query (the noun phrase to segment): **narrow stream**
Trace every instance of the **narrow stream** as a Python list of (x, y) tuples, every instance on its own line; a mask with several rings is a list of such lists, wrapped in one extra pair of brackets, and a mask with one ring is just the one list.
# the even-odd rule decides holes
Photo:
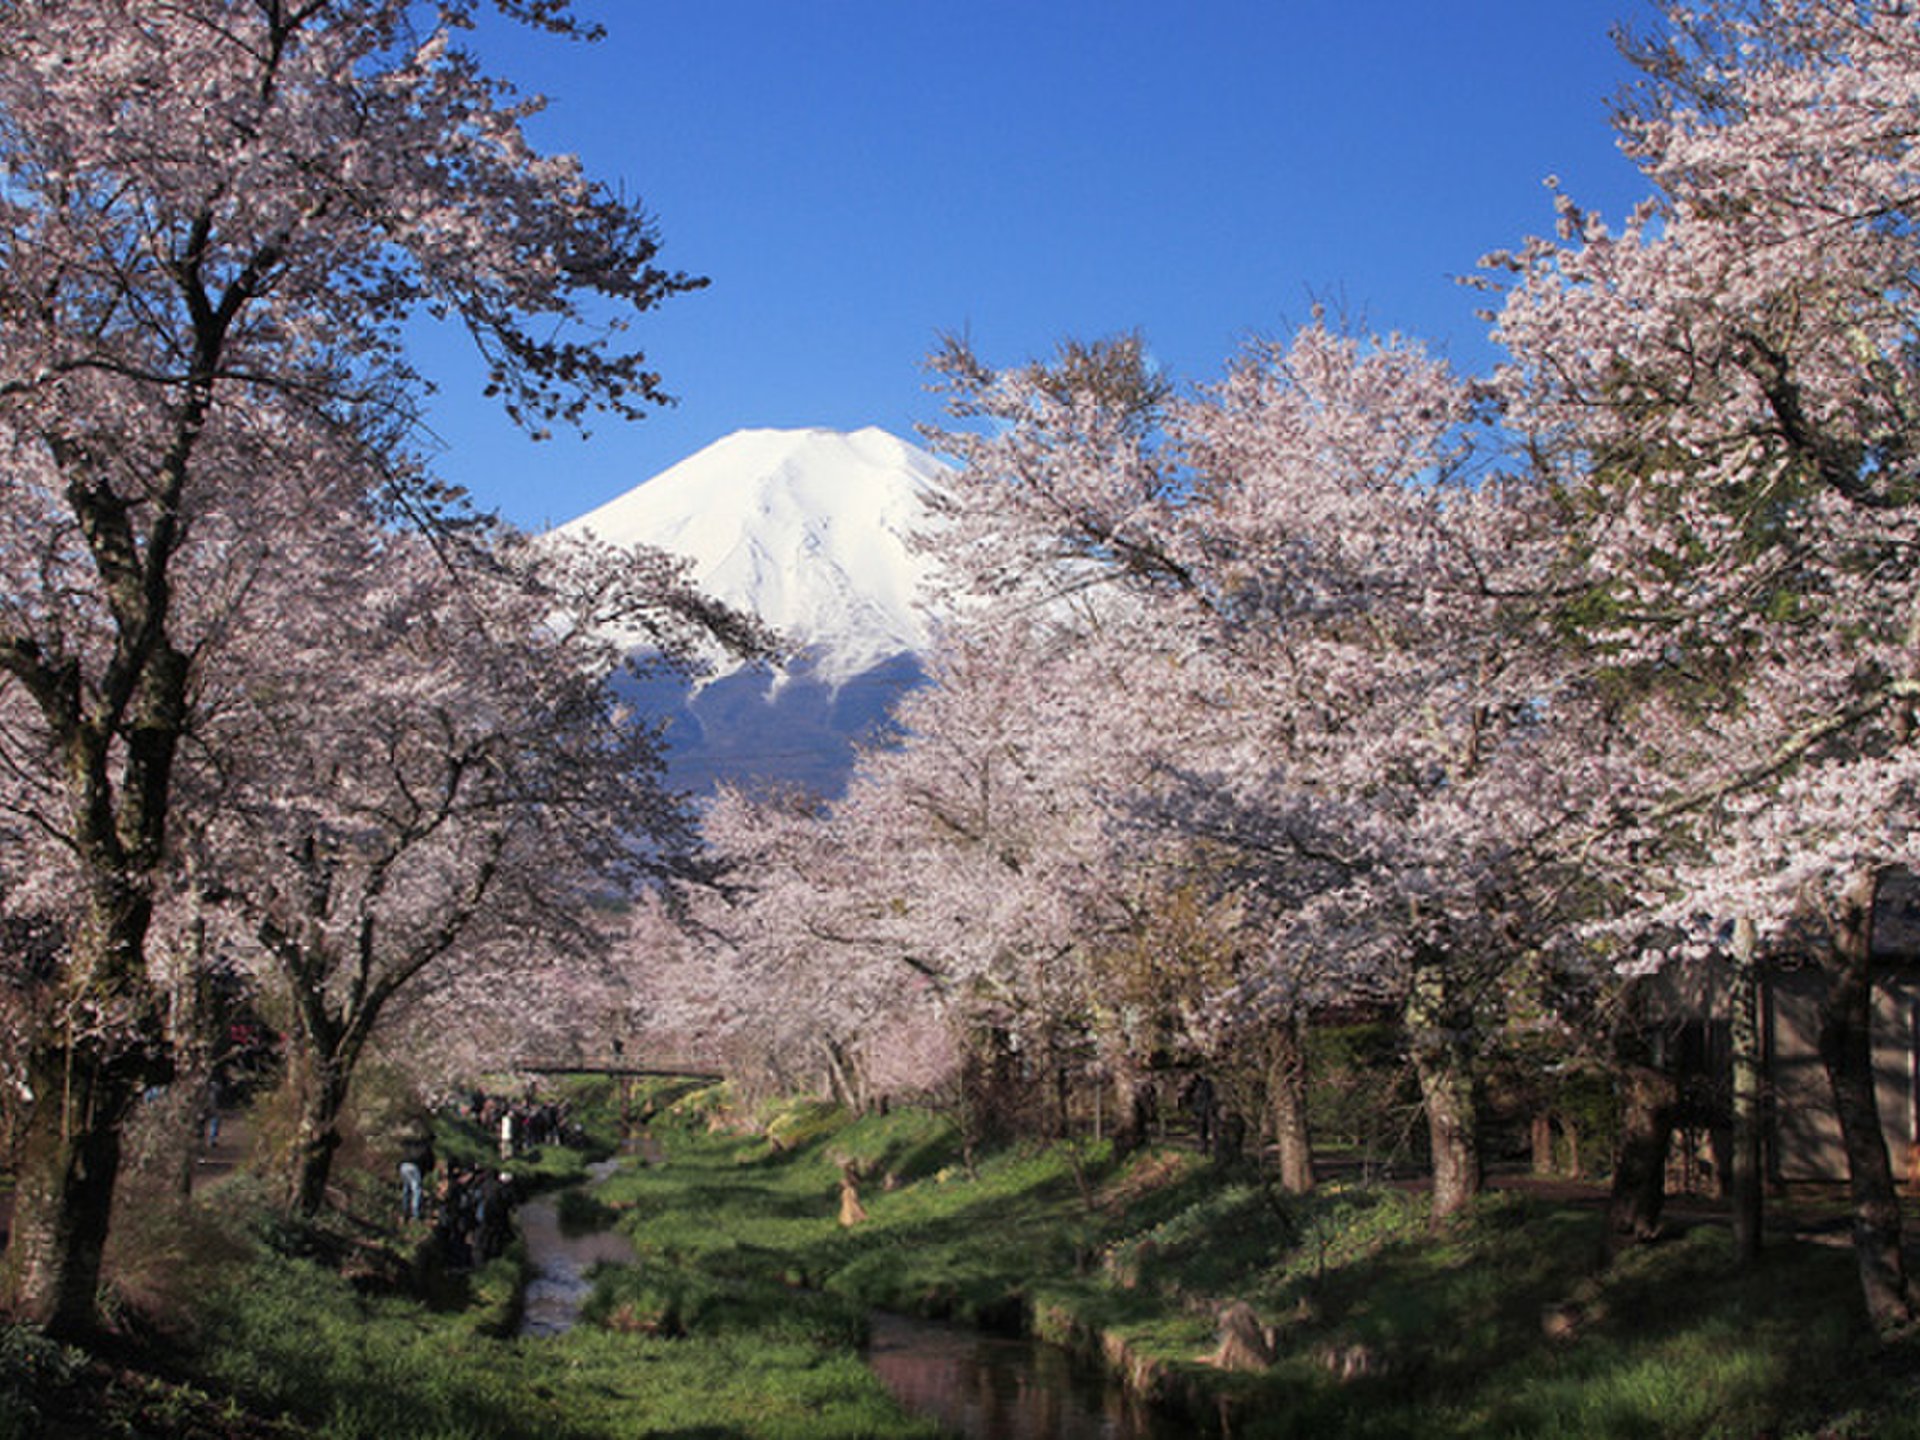
[(1193, 1434), (1191, 1424), (1177, 1424), (1145, 1407), (1117, 1381), (1075, 1361), (1064, 1349), (1037, 1340), (989, 1335), (944, 1324), (875, 1313), (867, 1359), (871, 1368), (903, 1407), (971, 1440), (1185, 1440)]
[[(875, 1312), (866, 1358), (871, 1369), (903, 1407), (971, 1440), (1176, 1440), (1192, 1433), (1148, 1412), (1118, 1383), (1074, 1362), (1063, 1349), (1037, 1341), (991, 1335), (950, 1325)], [(627, 1238), (611, 1230), (571, 1236), (562, 1232), (554, 1199), (536, 1199), (520, 1207), (519, 1222), (529, 1270), (519, 1334), (533, 1338), (558, 1335), (573, 1327), (592, 1288), (588, 1273), (598, 1263), (631, 1264), (635, 1257)]]
[[(636, 1256), (627, 1238), (615, 1231), (597, 1231), (580, 1235), (567, 1235), (560, 1225), (556, 1200), (536, 1198), (519, 1208), (518, 1219), (530, 1274), (524, 1289), (519, 1335), (536, 1337), (558, 1335), (573, 1327), (592, 1288), (589, 1272), (598, 1263), (631, 1264)], [(603, 1178), (608, 1171), (602, 1168), (596, 1178)]]

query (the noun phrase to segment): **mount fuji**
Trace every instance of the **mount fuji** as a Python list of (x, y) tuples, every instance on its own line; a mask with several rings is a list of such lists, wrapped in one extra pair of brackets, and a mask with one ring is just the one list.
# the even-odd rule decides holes
[(831, 798), (844, 787), (856, 741), (884, 728), (892, 700), (923, 678), (918, 659), (931, 640), (927, 605), (938, 562), (913, 542), (935, 519), (929, 500), (938, 492), (948, 468), (934, 456), (877, 428), (848, 433), (822, 429), (740, 430), (558, 529), (560, 534), (588, 534), (615, 545), (644, 544), (689, 558), (701, 589), (766, 621), (792, 648), (792, 656), (774, 671), (723, 660), (697, 685), (654, 678), (631, 687), (639, 704), (668, 721), (669, 780), (679, 788), (703, 793), (720, 781), (789, 783)]

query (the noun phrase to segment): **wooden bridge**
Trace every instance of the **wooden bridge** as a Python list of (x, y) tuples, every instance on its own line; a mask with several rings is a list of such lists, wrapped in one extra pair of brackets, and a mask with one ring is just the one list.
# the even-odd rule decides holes
[(612, 1054), (580, 1054), (521, 1057), (514, 1068), (527, 1073), (542, 1075), (602, 1075), (618, 1077), (682, 1079), (717, 1082), (727, 1077), (713, 1056), (646, 1054), (629, 1056), (616, 1052)]

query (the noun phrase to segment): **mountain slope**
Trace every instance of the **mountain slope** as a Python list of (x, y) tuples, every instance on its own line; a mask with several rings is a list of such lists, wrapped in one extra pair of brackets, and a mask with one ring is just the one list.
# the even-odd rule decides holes
[(561, 533), (589, 532), (610, 543), (651, 545), (693, 559), (695, 582), (711, 594), (758, 615), (807, 656), (813, 676), (834, 688), (898, 654), (923, 651), (929, 638), (922, 603), (934, 562), (913, 548), (910, 537), (929, 520), (924, 496), (939, 484), (946, 468), (930, 454), (877, 428), (847, 434), (823, 429), (741, 431), (725, 437), (612, 501), (561, 527)]
[(776, 673), (726, 662), (697, 687), (658, 678), (632, 688), (639, 704), (668, 721), (673, 784), (700, 793), (721, 781), (792, 784), (832, 797), (844, 787), (855, 743), (883, 728), (891, 701), (922, 678), (917, 658), (930, 640), (924, 605), (936, 563), (911, 540), (932, 521), (926, 498), (940, 486), (947, 467), (926, 452), (876, 428), (847, 434), (823, 429), (742, 431), (726, 437), (560, 529), (561, 533), (590, 533), (609, 543), (651, 545), (692, 559), (696, 583), (713, 595), (761, 617), (795, 648), (794, 657)]

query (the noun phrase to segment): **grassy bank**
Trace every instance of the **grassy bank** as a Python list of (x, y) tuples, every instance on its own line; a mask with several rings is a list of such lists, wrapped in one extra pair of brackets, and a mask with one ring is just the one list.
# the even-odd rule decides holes
[[(963, 1168), (956, 1141), (934, 1118), (912, 1112), (851, 1122), (804, 1105), (773, 1117), (758, 1136), (692, 1126), (662, 1131), (667, 1163), (622, 1174), (599, 1192), (643, 1256), (641, 1269), (603, 1302), (646, 1325), (695, 1327), (704, 1287), (802, 1285), (859, 1309), (877, 1306), (992, 1325), (1019, 1321), (1095, 1355), (1198, 1420), (1229, 1413), (1234, 1435), (1920, 1436), (1920, 1354), (1912, 1343), (1883, 1347), (1864, 1326), (1845, 1233), (1775, 1240), (1760, 1267), (1737, 1274), (1723, 1227), (1702, 1222), (1606, 1266), (1597, 1205), (1512, 1191), (1489, 1195), (1462, 1224), (1431, 1234), (1422, 1196), (1399, 1189), (1330, 1185), (1306, 1200), (1279, 1195), (1252, 1172), (1221, 1172), (1187, 1151), (1149, 1151), (1120, 1164), (1091, 1144), (1012, 1149)], [(1222, 1368), (1221, 1315), (1242, 1301), (1272, 1362), (1246, 1371)], [(863, 1220), (839, 1224), (843, 1176), (854, 1175)]]
[[(899, 1410), (859, 1358), (857, 1331), (795, 1327), (782, 1309), (735, 1308), (690, 1338), (587, 1325), (554, 1339), (514, 1338), (522, 1257), (517, 1249), (468, 1271), (443, 1265), (428, 1227), (396, 1224), (396, 1188), (386, 1173), (342, 1173), (341, 1208), (308, 1225), (277, 1219), (264, 1184), (238, 1173), (181, 1210), (147, 1212), (129, 1222), (123, 1264), (141, 1294), (143, 1310), (122, 1312), (125, 1334), (93, 1354), (54, 1344), (28, 1329), (0, 1327), (0, 1440), (94, 1440), (111, 1435), (166, 1440), (604, 1440), (615, 1436), (742, 1437), (825, 1440), (934, 1434)], [(550, 1147), (510, 1163), (520, 1194), (558, 1193), (585, 1180), (591, 1151)], [(442, 1163), (478, 1164), (490, 1158), (490, 1137), (450, 1124), (438, 1136)], [(588, 1113), (589, 1126), (612, 1148), (605, 1115)]]
[[(14, 1330), (0, 1343), (0, 1440), (106, 1434), (234, 1440), (262, 1437), (828, 1437), (929, 1435), (888, 1400), (857, 1354), (874, 1306), (989, 1326), (1023, 1325), (1100, 1357), (1200, 1425), (1229, 1420), (1234, 1436), (1920, 1436), (1920, 1357), (1912, 1343), (1881, 1346), (1861, 1323), (1850, 1251), (1826, 1237), (1777, 1240), (1757, 1270), (1735, 1274), (1722, 1228), (1702, 1223), (1603, 1267), (1597, 1209), (1568, 1198), (1495, 1193), (1445, 1234), (1429, 1233), (1421, 1196), (1398, 1189), (1332, 1185), (1304, 1200), (1277, 1195), (1254, 1172), (1217, 1170), (1186, 1150), (1149, 1150), (1122, 1162), (1092, 1143), (1014, 1147), (964, 1163), (956, 1135), (939, 1117), (907, 1111), (855, 1120), (825, 1106), (795, 1105), (740, 1123), (710, 1112), (711, 1094), (664, 1109), (619, 1172), (591, 1192), (568, 1192), (562, 1218), (577, 1227), (621, 1229), (635, 1245), (637, 1264), (603, 1272), (582, 1325), (558, 1339), (513, 1339), (518, 1256), (456, 1274), (435, 1266), (423, 1232), (393, 1228), (385, 1177), (366, 1176), (343, 1213), (313, 1227), (276, 1224), (240, 1175), (187, 1215), (149, 1225), (156, 1255), (140, 1273), (154, 1315), (124, 1354), (83, 1356)], [(587, 1156), (558, 1147), (515, 1165), (527, 1189), (579, 1181)], [(1221, 1316), (1237, 1313), (1251, 1369), (1222, 1365)], [(444, 1149), (483, 1155), (485, 1138), (450, 1131)]]

